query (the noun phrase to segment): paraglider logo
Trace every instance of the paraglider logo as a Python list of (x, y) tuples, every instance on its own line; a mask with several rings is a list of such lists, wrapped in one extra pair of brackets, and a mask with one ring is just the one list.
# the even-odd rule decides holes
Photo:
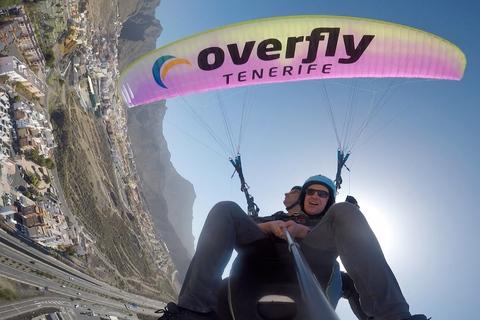
[(167, 88), (164, 82), (166, 75), (170, 69), (177, 65), (182, 64), (186, 64), (190, 66), (192, 65), (188, 60), (179, 58), (169, 55), (165, 55), (157, 59), (154, 63), (152, 69), (153, 76), (156, 82), (160, 87)]
[(268, 18), (243, 22), (209, 30), (166, 45), (148, 54), (124, 70), (117, 82), (117, 89), (130, 107), (188, 94), (251, 85), (286, 82), (343, 78), (411, 78), (460, 80), (463, 76), (466, 64), (465, 54), (457, 47), (446, 40), (426, 32), (402, 25), (362, 18), (331, 16), (306, 16)]

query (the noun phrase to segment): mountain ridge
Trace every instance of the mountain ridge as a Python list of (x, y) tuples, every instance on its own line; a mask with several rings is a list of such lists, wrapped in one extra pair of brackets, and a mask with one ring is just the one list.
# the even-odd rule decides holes
[[(163, 136), (162, 125), (166, 110), (165, 100), (133, 108), (127, 109), (127, 125), (137, 170), (136, 181), (154, 223), (154, 233), (165, 242), (179, 274), (180, 281), (182, 281), (194, 252), (194, 238), (192, 233), (193, 205), (195, 194), (193, 185), (178, 174), (170, 160), (170, 155), (167, 142)], [(156, 41), (163, 29), (159, 20), (155, 18), (155, 11), (161, 0), (139, 0), (135, 7), (131, 2), (129, 7), (120, 5), (122, 15), (128, 18), (123, 25), (119, 39), (119, 70), (123, 70), (135, 61), (156, 48)]]

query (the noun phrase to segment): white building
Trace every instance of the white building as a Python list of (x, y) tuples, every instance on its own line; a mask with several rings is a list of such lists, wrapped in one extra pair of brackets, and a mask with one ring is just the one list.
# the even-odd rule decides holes
[(26, 90), (27, 90), (33, 95), (38, 98), (45, 96), (46, 89), (46, 85), (36, 76), (34, 72), (29, 69), (27, 65), (23, 63), (14, 56), (7, 56), (3, 57), (0, 57), (0, 75), (7, 75), (11, 81), (19, 82), (22, 83)]

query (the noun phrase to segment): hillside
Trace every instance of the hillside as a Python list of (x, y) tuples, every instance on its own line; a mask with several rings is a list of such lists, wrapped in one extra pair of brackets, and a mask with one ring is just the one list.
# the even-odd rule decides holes
[[(174, 262), (179, 272), (180, 279), (183, 279), (194, 251), (192, 229), (192, 209), (195, 198), (195, 193), (192, 185), (178, 174), (170, 161), (170, 154), (162, 130), (162, 124), (166, 109), (164, 100), (151, 104), (134, 108), (127, 110), (127, 119), (128, 133), (134, 153), (137, 173), (136, 180), (154, 223), (155, 235), (165, 241)], [(129, 2), (130, 6), (120, 6), (123, 15), (129, 17), (123, 25), (119, 40), (119, 65), (121, 71), (133, 62), (156, 48), (156, 41), (162, 30), (160, 23), (154, 16), (159, 0), (140, 2), (135, 6)], [(135, 8), (134, 14), (130, 14), (128, 10)]]
[(137, 169), (137, 182), (154, 223), (155, 234), (165, 241), (174, 262), (179, 272), (180, 279), (183, 279), (193, 253), (192, 216), (192, 209), (194, 198), (193, 186), (187, 181), (178, 175), (170, 161), (170, 155), (162, 131), (162, 123), (166, 108), (163, 101), (158, 103), (132, 108), (128, 113), (128, 124), (129, 134), (134, 152)]
[[(81, 241), (85, 242), (88, 252), (79, 262), (92, 275), (123, 289), (167, 301), (176, 296), (178, 285), (176, 268), (180, 270), (181, 277), (189, 260), (189, 255), (168, 219), (176, 206), (175, 199), (167, 195), (172, 186), (186, 184), (187, 189), (190, 185), (177, 175), (170, 162), (166, 143), (156, 140), (150, 145), (143, 145), (148, 139), (140, 138), (145, 132), (141, 109), (123, 116), (139, 121), (129, 121), (129, 136), (125, 137), (122, 133), (108, 134), (104, 123), (90, 112), (85, 113), (73, 88), (68, 85), (58, 84), (48, 92), (50, 111), (58, 145), (55, 155), (61, 185), (70, 210), (78, 218), (81, 231)], [(147, 34), (137, 39), (119, 39), (119, 66), (129, 65), (130, 61), (152, 49), (161, 30), (158, 20), (154, 20), (154, 10), (160, 1), (129, 1), (119, 1), (119, 17), (129, 17), (125, 26), (136, 26), (142, 23), (146, 27), (139, 29)], [(114, 33), (116, 13), (104, 0), (90, 0), (87, 7), (94, 30), (107, 38)], [(120, 177), (114, 172), (110, 149), (113, 145), (120, 150), (129, 171), (125, 177)], [(128, 157), (128, 138), (135, 155), (133, 165)], [(162, 107), (153, 115), (160, 121)], [(153, 187), (146, 177), (156, 177)], [(163, 169), (154, 171), (148, 163)], [(187, 229), (193, 248), (193, 237)], [(175, 268), (171, 256), (180, 267)], [(186, 215), (191, 214), (186, 205)], [(151, 136), (158, 138), (158, 132)]]
[[(128, 205), (121, 193), (113, 167), (107, 135), (103, 124), (90, 113), (86, 114), (73, 93), (67, 86), (65, 104), (57, 95), (51, 94), (49, 104), (55, 106), (52, 115), (58, 146), (55, 157), (63, 191), (70, 211), (76, 216), (81, 229), (81, 240), (88, 250), (82, 261), (88, 273), (125, 290), (135, 291), (152, 296), (158, 295), (157, 289), (168, 297), (174, 294), (174, 290), (169, 281), (174, 270), (172, 265), (167, 262), (161, 265), (165, 272), (160, 273), (156, 261), (161, 256), (169, 257), (167, 251), (156, 241), (153, 246), (151, 219), (141, 203), (133, 201), (134, 197), (133, 190), (125, 189)], [(151, 284), (158, 285), (153, 289)]]

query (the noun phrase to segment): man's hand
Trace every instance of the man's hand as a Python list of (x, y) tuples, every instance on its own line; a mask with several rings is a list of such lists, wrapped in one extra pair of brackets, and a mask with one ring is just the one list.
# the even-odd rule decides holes
[(278, 220), (274, 220), (276, 221), (271, 221), (257, 224), (261, 229), (268, 234), (272, 234), (279, 238), (286, 240), (285, 232), (284, 232), (283, 228), (287, 228), (293, 238), (303, 238), (307, 235), (309, 228), (306, 226), (297, 223), (291, 220), (286, 221)]
[(280, 220), (274, 220), (276, 221), (271, 221), (257, 224), (259, 227), (268, 234), (272, 234), (279, 238), (287, 240), (285, 234), (283, 230), (284, 227), (287, 227), (288, 223), (293, 221), (287, 221), (287, 222)]
[(293, 238), (304, 238), (307, 234), (309, 229), (306, 225), (299, 224), (293, 221), (288, 221), (284, 222), (285, 226)]

